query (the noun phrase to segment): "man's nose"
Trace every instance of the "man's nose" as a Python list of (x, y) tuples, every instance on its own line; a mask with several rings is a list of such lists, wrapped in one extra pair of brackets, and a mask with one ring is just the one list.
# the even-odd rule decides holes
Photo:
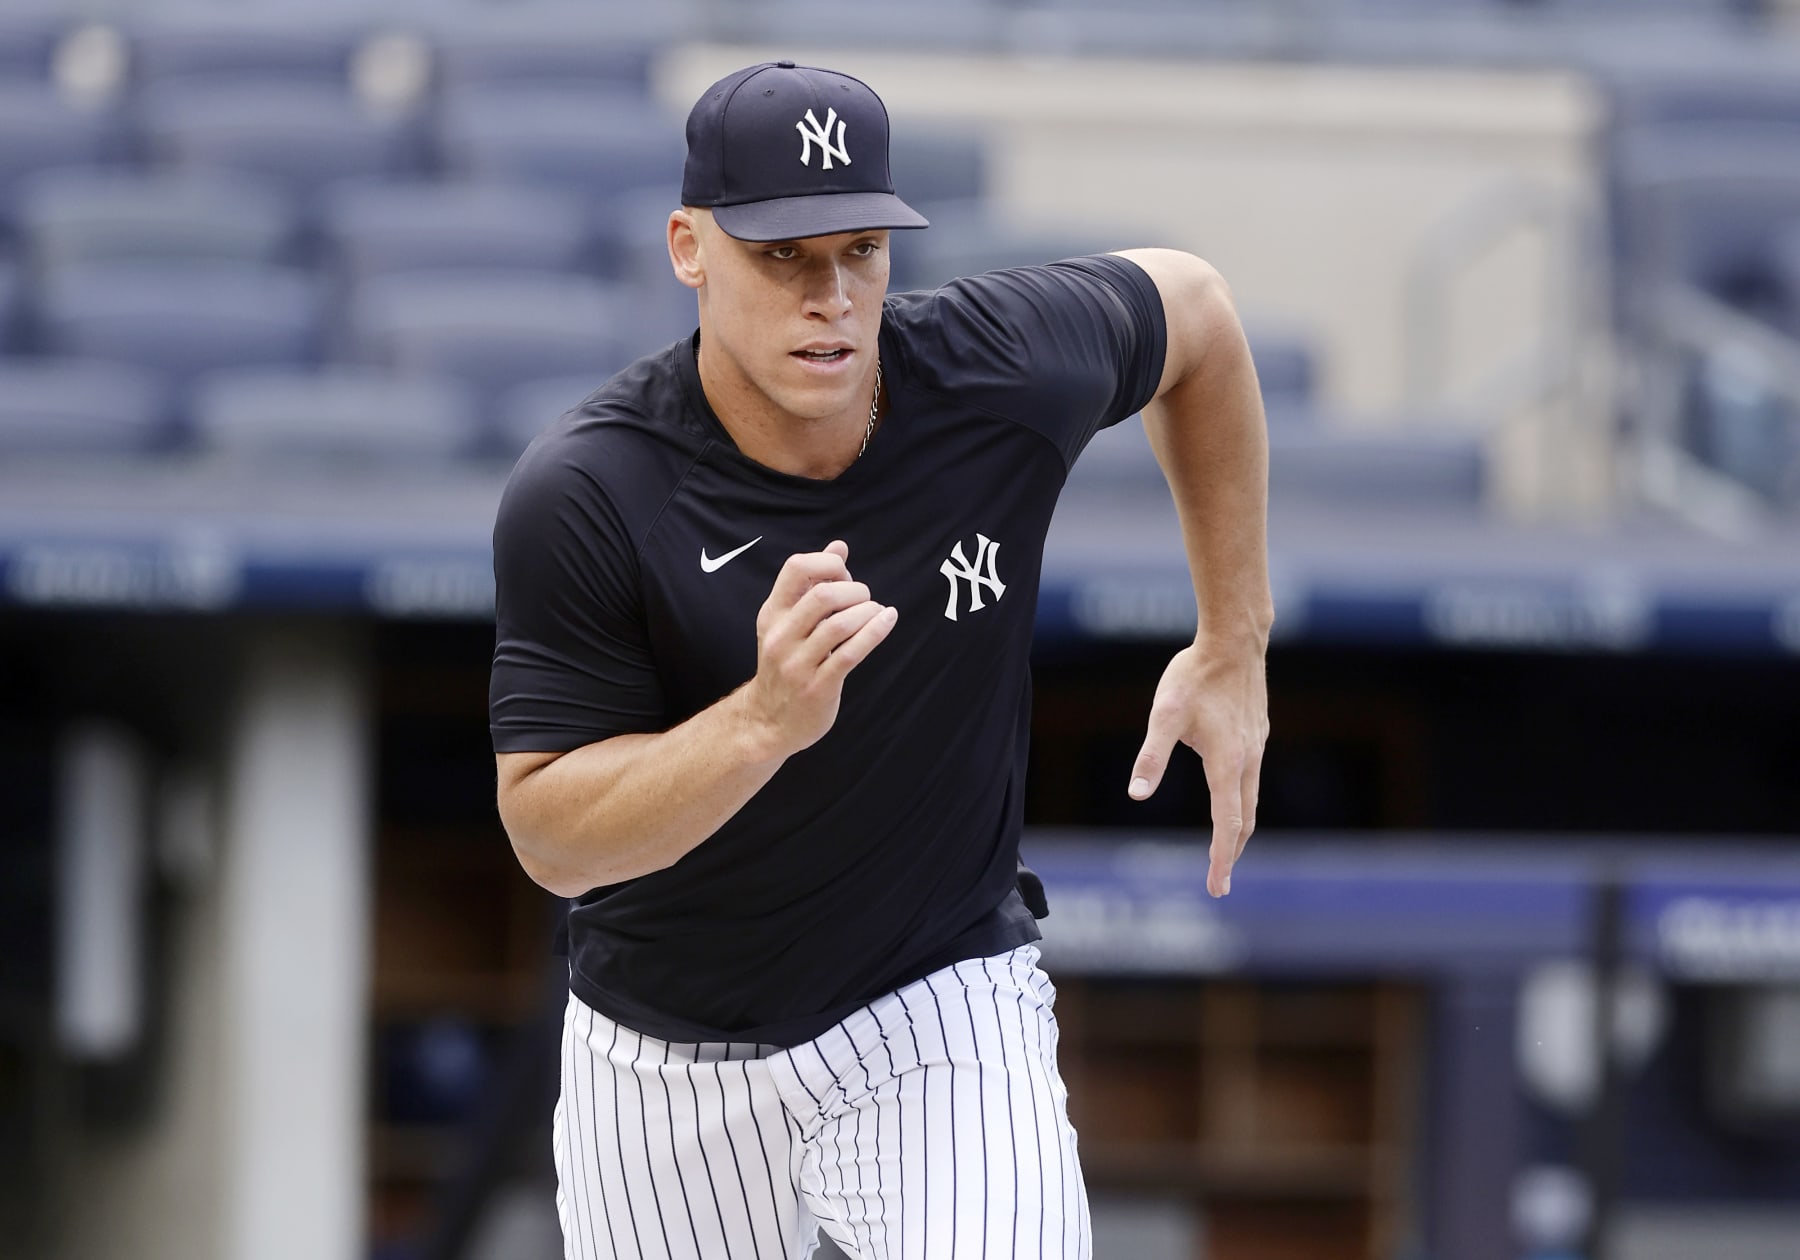
[(821, 263), (810, 273), (807, 289), (808, 307), (830, 318), (836, 318), (848, 313), (851, 307), (842, 267), (834, 261)]

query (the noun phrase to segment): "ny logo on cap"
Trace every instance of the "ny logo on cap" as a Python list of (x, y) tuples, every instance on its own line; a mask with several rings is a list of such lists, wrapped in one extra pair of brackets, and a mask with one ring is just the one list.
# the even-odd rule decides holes
[[(803, 139), (802, 164), (810, 167), (811, 148), (816, 141), (822, 152), (822, 170), (831, 171), (834, 156), (843, 165), (850, 165), (851, 161), (844, 144), (845, 122), (838, 119), (834, 108), (828, 110), (827, 120), (822, 127), (809, 107), (803, 120), (795, 124)], [(830, 130), (834, 123), (836, 127), (836, 143), (834, 147), (830, 137)]]

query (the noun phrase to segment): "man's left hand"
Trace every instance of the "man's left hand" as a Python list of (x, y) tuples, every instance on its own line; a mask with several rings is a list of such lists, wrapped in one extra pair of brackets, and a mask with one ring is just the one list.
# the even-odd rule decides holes
[(1190, 746), (1201, 758), (1210, 794), (1213, 829), (1207, 887), (1212, 897), (1229, 894), (1232, 870), (1254, 829), (1263, 749), (1269, 732), (1263, 651), (1248, 647), (1226, 652), (1194, 645), (1176, 654), (1163, 672), (1150, 712), (1146, 739), (1133, 767), (1128, 795), (1144, 801), (1158, 788), (1177, 741)]

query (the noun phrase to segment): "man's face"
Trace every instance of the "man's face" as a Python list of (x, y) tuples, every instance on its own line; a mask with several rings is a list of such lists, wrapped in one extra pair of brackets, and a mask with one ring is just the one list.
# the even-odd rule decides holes
[(705, 210), (682, 210), (671, 217), (670, 242), (678, 277), (699, 291), (704, 355), (722, 357), (711, 365), (738, 377), (786, 413), (802, 419), (828, 419), (852, 408), (867, 409), (883, 300), (889, 280), (888, 231), (883, 229), (774, 242), (741, 241), (723, 232)]

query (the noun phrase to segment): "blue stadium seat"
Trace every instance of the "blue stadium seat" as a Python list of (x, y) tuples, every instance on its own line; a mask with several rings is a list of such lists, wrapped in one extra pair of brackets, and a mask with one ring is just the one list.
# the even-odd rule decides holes
[(679, 198), (674, 190), (645, 190), (608, 202), (600, 219), (604, 247), (609, 253), (611, 273), (631, 289), (633, 316), (625, 349), (633, 357), (692, 333), (697, 324), (696, 297), (673, 276), (666, 241), (666, 223)]
[(447, 169), (470, 177), (544, 185), (567, 190), (594, 204), (645, 188), (666, 189), (672, 200), (679, 193), (686, 146), (681, 126), (640, 98), (604, 90), (497, 88), (463, 94), (443, 106), (437, 133), (441, 159)]
[(644, 189), (603, 202), (595, 216), (596, 231), (613, 275), (637, 284), (646, 280), (659, 281), (680, 288), (672, 273), (668, 254), (666, 233), (669, 216), (679, 205), (679, 188), (665, 189)]
[(0, 455), (109, 455), (150, 451), (165, 445), (168, 435), (167, 394), (156, 374), (143, 368), (103, 360), (70, 358), (0, 358)]
[(562, 375), (590, 374), (597, 383), (630, 359), (620, 350), (620, 337), (632, 318), (627, 297), (618, 289), (590, 279), (554, 273), (447, 271), (399, 273), (373, 279), (352, 295), (350, 323), (362, 358), (402, 371), (440, 373), (460, 378), (478, 390), (483, 406), (492, 406), (503, 391), (522, 382)]
[(438, 88), (448, 99), (470, 89), (501, 84), (570, 87), (606, 87), (638, 96), (647, 93), (651, 58), (656, 50), (678, 39), (698, 34), (701, 11), (711, 7), (705, 0), (660, 0), (654, 5), (631, 0), (534, 0), (528, 4), (497, 5), (479, 0), (438, 0), (420, 15), (436, 55)]
[(1009, 15), (1004, 5), (954, 0), (917, 0), (906, 7), (904, 19), (897, 21), (895, 8), (875, 0), (853, 3), (842, 0), (758, 0), (753, 3), (720, 6), (708, 15), (711, 22), (724, 28), (711, 33), (722, 41), (777, 43), (784, 49), (822, 48), (832, 50), (851, 47), (964, 50), (997, 48), (1002, 43)]
[[(1019, 9), (1011, 30), (1011, 42), (1022, 48), (1053, 53), (1075, 52), (1148, 57), (1269, 55), (1300, 33), (1315, 46), (1328, 37), (1336, 15), (1332, 6), (1310, 6), (1302, 13), (1276, 6), (1220, 0), (1127, 0), (1122, 4), (1103, 4), (1093, 0), (1048, 0), (1045, 4)], [(1338, 23), (1353, 32), (1364, 24), (1359, 18)]]
[(161, 373), (179, 387), (201, 372), (228, 367), (306, 363), (316, 358), (320, 327), (320, 296), (316, 281), (304, 272), (236, 263), (96, 263), (65, 269), (45, 279), (39, 320), (50, 351), (118, 360)]
[(9, 260), (0, 259), (0, 353), (5, 353), (18, 345), (18, 311), (20, 280), (18, 265)]
[(1272, 413), (1278, 410), (1288, 413), (1308, 407), (1315, 400), (1318, 364), (1317, 348), (1313, 340), (1298, 332), (1261, 325), (1250, 322), (1246, 332), (1266, 408)]
[(1480, 436), (1413, 419), (1378, 431), (1350, 430), (1331, 422), (1270, 426), (1270, 496), (1309, 504), (1369, 510), (1451, 508), (1480, 512), (1486, 495), (1487, 471)]
[(1778, 292), (1785, 325), (1795, 339), (1800, 339), (1800, 217), (1796, 217), (1777, 230), (1772, 251), (1773, 276)]
[(146, 85), (190, 75), (256, 76), (260, 81), (311, 81), (322, 85), (347, 84), (351, 57), (364, 32), (362, 22), (311, 7), (209, 7), (151, 6), (148, 12), (130, 22), (128, 29), (135, 78)]
[(1126, 247), (1137, 242), (1107, 229), (1078, 227), (1064, 228), (1002, 224), (982, 213), (964, 216), (945, 215), (941, 206), (932, 208), (936, 213), (929, 230), (895, 234), (890, 287), (892, 291), (936, 287), (956, 277), (1017, 266), (1032, 265)]
[(910, 204), (979, 201), (987, 194), (987, 168), (986, 145), (982, 137), (967, 130), (949, 131), (924, 125), (910, 128), (900, 119), (890, 140), (890, 166), (896, 192)]
[(1662, 278), (1682, 278), (1748, 310), (1769, 314), (1779, 301), (1773, 272), (1775, 236), (1783, 223), (1800, 216), (1800, 126), (1741, 124), (1725, 131), (1703, 123), (1689, 123), (1637, 138), (1621, 157), (1620, 186), (1623, 249), (1633, 282), (1652, 284)]
[(276, 182), (297, 197), (308, 197), (325, 183), (350, 176), (409, 173), (418, 167), (417, 140), (409, 118), (362, 106), (349, 92), (334, 85), (303, 82), (266, 82), (254, 79), (206, 77), (175, 80), (157, 85), (145, 93), (145, 126), (153, 162), (189, 170), (227, 169), (254, 173)]
[(455, 266), (579, 271), (591, 265), (592, 232), (587, 211), (574, 197), (550, 189), (482, 183), (449, 183), (354, 180), (324, 190), (319, 213), (321, 232), (350, 283), (390, 272)]
[(189, 411), (197, 448), (239, 462), (265, 464), (318, 462), (385, 465), (451, 461), (472, 451), (480, 433), (476, 402), (466, 387), (452, 379), (424, 376), (399, 376), (372, 368), (336, 365), (315, 372), (281, 369), (218, 372), (204, 377), (195, 387)]
[(494, 413), (494, 444), (497, 452), (515, 458), (539, 434), (580, 403), (604, 383), (603, 378), (587, 375), (574, 375), (526, 382), (507, 390), (501, 395)]
[(1608, 85), (1615, 124), (1623, 129), (1687, 122), (1800, 124), (1800, 62), (1772, 71), (1738, 58), (1726, 64), (1685, 61), (1675, 67), (1651, 70), (1620, 70), (1610, 75)]
[(8, 217), (18, 181), (33, 172), (55, 166), (98, 163), (120, 156), (117, 122), (111, 113), (77, 108), (60, 99), (46, 83), (0, 82), (0, 220)]
[[(1453, 509), (1478, 513), (1483, 505), (1487, 476), (1480, 438), (1416, 418), (1377, 430), (1348, 429), (1340, 422), (1315, 417), (1304, 422), (1270, 425), (1270, 497), (1318, 506), (1360, 510)], [(1098, 432), (1077, 461), (1068, 482), (1072, 490), (1119, 489), (1161, 492), (1165, 482), (1138, 417)]]
[(282, 260), (296, 232), (296, 216), (281, 193), (254, 179), (225, 172), (147, 174), (117, 169), (65, 168), (36, 174), (19, 185), (16, 215), (19, 232), (35, 264), (43, 274), (68, 265), (129, 260), (224, 260), (274, 262)]
[(8, 0), (0, 10), (0, 75), (41, 78), (47, 77), (53, 52), (58, 42), (75, 21), (67, 5), (46, 0)]
[[(610, 14), (604, 5), (537, 5), (500, 8), (489, 4), (451, 10), (435, 20), (429, 39), (435, 53), (437, 86), (447, 100), (471, 89), (503, 84), (538, 87), (599, 88), (630, 95), (647, 96), (651, 58), (671, 32), (665, 23), (623, 19), (617, 6)], [(638, 6), (646, 17), (662, 6)]]

